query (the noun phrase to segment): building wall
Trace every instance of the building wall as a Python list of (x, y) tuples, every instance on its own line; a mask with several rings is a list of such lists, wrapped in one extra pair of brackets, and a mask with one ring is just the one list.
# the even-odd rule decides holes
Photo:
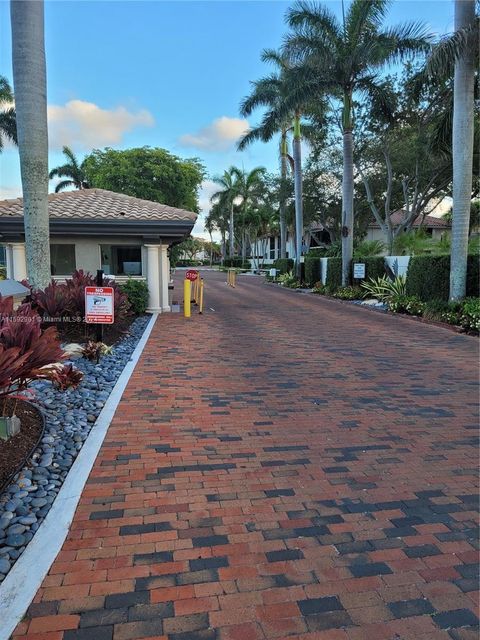
[[(142, 246), (142, 275), (146, 275), (144, 266), (146, 262), (145, 250), (140, 239), (136, 238), (122, 238), (106, 236), (101, 236), (97, 238), (73, 238), (66, 236), (56, 236), (50, 240), (52, 245), (65, 244), (70, 245), (75, 244), (75, 256), (76, 268), (94, 273), (101, 268), (101, 260), (100, 245), (131, 246)], [(69, 275), (67, 274), (57, 274), (60, 275)]]

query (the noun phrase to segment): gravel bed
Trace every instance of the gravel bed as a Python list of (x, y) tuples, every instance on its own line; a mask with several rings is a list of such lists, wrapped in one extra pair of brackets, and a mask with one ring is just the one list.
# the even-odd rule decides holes
[(75, 366), (84, 372), (84, 378), (77, 389), (63, 392), (54, 390), (50, 382), (38, 381), (30, 386), (35, 394), (35, 402), (46, 415), (46, 429), (40, 445), (35, 451), (29, 463), (18, 473), (13, 482), (0, 497), (0, 584), (24, 550), (50, 509), (73, 463), (120, 375), (129, 360), (151, 317), (143, 316), (134, 320), (129, 329), (129, 334), (115, 345), (111, 354), (102, 357), (99, 364), (81, 358), (74, 361)]

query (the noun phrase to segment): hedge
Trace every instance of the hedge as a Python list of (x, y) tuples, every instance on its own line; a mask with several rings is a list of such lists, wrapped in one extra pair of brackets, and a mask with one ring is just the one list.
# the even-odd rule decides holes
[(342, 286), (342, 257), (333, 257), (328, 259), (327, 271), (326, 278), (326, 285), (331, 291), (335, 291)]
[[(410, 260), (407, 273), (406, 286), (407, 295), (411, 296), (415, 295), (425, 302), (436, 299), (439, 300), (448, 300), (449, 296), (450, 270), (450, 255), (433, 256), (427, 255), (425, 256), (413, 256)], [(467, 266), (467, 297), (479, 297), (479, 255), (469, 255)]]
[(313, 286), (320, 281), (321, 277), (321, 265), (320, 258), (308, 254), (305, 258), (305, 280), (308, 286)]
[(148, 301), (149, 295), (148, 286), (146, 282), (142, 280), (135, 280), (129, 278), (126, 282), (120, 285), (120, 289), (127, 295), (132, 311), (136, 314), (144, 314), (148, 306)]
[(225, 258), (224, 262), (224, 266), (229, 268), (250, 269), (251, 265), (249, 260), (243, 261), (241, 256), (238, 256), (230, 258)]
[[(364, 258), (354, 259), (352, 263), (361, 263), (365, 264), (365, 279), (382, 277), (386, 274), (385, 263), (384, 257), (366, 257)], [(353, 278), (353, 264), (352, 265), (352, 280)]]
[(275, 260), (273, 267), (278, 270), (281, 274), (287, 273), (293, 270), (294, 266), (294, 260), (290, 258), (282, 258)]

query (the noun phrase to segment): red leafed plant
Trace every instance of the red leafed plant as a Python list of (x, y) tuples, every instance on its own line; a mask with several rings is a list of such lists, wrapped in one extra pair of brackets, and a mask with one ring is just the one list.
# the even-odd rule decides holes
[(53, 318), (60, 318), (66, 315), (71, 305), (66, 284), (58, 284), (57, 282), (53, 280), (44, 290), (36, 290), (31, 292), (32, 303), (37, 307), (41, 315), (47, 315)]
[(83, 378), (83, 373), (79, 370), (74, 368), (72, 364), (65, 364), (60, 366), (54, 366), (44, 369), (42, 377), (49, 379), (58, 390), (64, 391), (70, 388), (76, 389)]
[(90, 286), (95, 286), (95, 279), (91, 274), (80, 269), (73, 272), (72, 277), (67, 279), (65, 284), (68, 302), (68, 305), (72, 313), (77, 314), (83, 318), (85, 315), (85, 287)]
[[(30, 381), (46, 377), (44, 367), (60, 361), (64, 356), (58, 337), (57, 331), (54, 326), (42, 331), (39, 315), (28, 302), (13, 311), (13, 303), (0, 297), (0, 310), (8, 310), (10, 313), (0, 313), (0, 396), (10, 395), (26, 388)], [(67, 371), (66, 376), (73, 377)]]

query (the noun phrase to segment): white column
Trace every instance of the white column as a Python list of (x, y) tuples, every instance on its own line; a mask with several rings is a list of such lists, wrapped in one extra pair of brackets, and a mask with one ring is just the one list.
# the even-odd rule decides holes
[(160, 294), (160, 275), (159, 252), (159, 245), (145, 245), (147, 252), (147, 281), (149, 292), (149, 305), (147, 311), (154, 313), (161, 313)]
[(15, 280), (19, 281), (23, 280), (27, 278), (27, 269), (26, 264), (25, 243), (15, 243), (11, 245), (12, 251), (12, 261), (13, 272), (12, 276)]
[(160, 248), (160, 299), (162, 312), (169, 312), (170, 310), (168, 291), (168, 286), (170, 278), (169, 261), (167, 252), (168, 248), (168, 244), (162, 244)]
[(6, 250), (6, 275), (7, 279), (13, 279), (13, 266), (12, 249), (11, 245), (7, 244), (5, 248)]

